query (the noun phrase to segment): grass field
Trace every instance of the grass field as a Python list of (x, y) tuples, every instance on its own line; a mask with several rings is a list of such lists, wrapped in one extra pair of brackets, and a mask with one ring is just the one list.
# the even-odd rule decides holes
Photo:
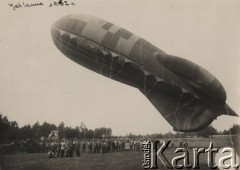
[[(118, 152), (103, 154), (93, 154), (81, 153), (81, 157), (65, 158), (48, 158), (46, 153), (29, 154), (23, 153), (25, 154), (4, 155), (0, 155), (0, 170), (143, 170), (142, 166), (143, 154), (145, 154), (141, 151), (137, 152), (129, 151), (122, 152)], [(215, 147), (220, 148), (234, 145), (234, 147), (239, 154), (239, 147), (240, 135), (233, 136), (232, 141), (227, 137), (192, 139), (194, 138), (189, 139), (189, 143), (190, 147), (201, 147), (208, 148), (209, 142), (213, 142)], [(200, 154), (199, 160), (200, 168), (204, 170), (210, 169), (207, 164), (207, 154), (203, 153), (205, 154)], [(170, 162), (178, 154), (175, 154), (173, 149), (168, 149), (163, 153)], [(194, 163), (193, 162), (193, 158), (192, 149), (189, 149), (189, 156), (190, 164)], [(168, 169), (163, 166), (161, 162), (158, 159), (158, 168), (161, 169)], [(182, 164), (181, 160), (178, 164)]]
[[(1, 170), (104, 170), (143, 170), (142, 166), (143, 152), (138, 152), (126, 151), (125, 152), (102, 154), (82, 154), (81, 157), (65, 158), (47, 158), (47, 154), (42, 153), (38, 154), (26, 154), (6, 155), (1, 158)], [(200, 156), (200, 168), (206, 170), (204, 169), (209, 169), (207, 165), (207, 159), (205, 155)], [(174, 155), (172, 150), (168, 150), (164, 153), (170, 161)], [(167, 169), (161, 164), (158, 160), (158, 169)], [(190, 163), (192, 159), (192, 155), (190, 155)]]

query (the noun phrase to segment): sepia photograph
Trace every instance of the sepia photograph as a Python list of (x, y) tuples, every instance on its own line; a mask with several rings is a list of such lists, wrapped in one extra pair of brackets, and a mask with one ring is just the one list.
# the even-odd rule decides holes
[(240, 63), (240, 2), (236, 0), (128, 0), (4, 0), (0, 2), (0, 19), (1, 23), (0, 40), (0, 170), (130, 170), (153, 169), (199, 169), (238, 170), (240, 165)]

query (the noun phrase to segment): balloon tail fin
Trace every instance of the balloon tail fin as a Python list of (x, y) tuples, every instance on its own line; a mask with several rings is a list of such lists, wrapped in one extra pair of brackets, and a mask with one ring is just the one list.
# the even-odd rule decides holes
[(227, 103), (226, 106), (226, 112), (222, 114), (226, 115), (239, 117), (239, 116)]

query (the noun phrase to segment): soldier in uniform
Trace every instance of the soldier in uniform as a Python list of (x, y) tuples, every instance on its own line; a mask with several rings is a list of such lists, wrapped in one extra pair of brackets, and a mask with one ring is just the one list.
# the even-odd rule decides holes
[(60, 155), (62, 159), (64, 157), (65, 149), (65, 144), (66, 146), (64, 138), (60, 144), (61, 144), (61, 155)]
[(80, 150), (81, 146), (80, 141), (77, 140), (75, 144), (76, 148), (75, 146), (76, 152), (76, 156), (78, 156), (79, 158), (80, 154)]

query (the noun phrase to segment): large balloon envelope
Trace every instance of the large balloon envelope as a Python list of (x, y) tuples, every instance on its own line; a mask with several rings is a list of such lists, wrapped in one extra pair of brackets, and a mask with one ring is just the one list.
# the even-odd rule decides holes
[(137, 88), (142, 92), (176, 131), (189, 132), (201, 130), (209, 125), (215, 119), (222, 114), (234, 116), (238, 116), (226, 103), (226, 94), (224, 89), (220, 82), (210, 73), (199, 65), (185, 59), (175, 56), (167, 54), (147, 41), (122, 28), (111, 23), (95, 17), (87, 15), (69, 15), (60, 19), (53, 25), (51, 30), (52, 38), (55, 44), (60, 51), (69, 58), (81, 65), (96, 72), (113, 79)]

